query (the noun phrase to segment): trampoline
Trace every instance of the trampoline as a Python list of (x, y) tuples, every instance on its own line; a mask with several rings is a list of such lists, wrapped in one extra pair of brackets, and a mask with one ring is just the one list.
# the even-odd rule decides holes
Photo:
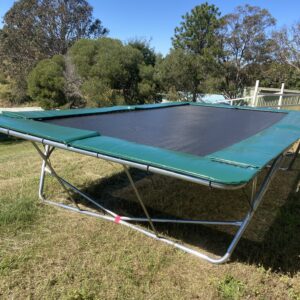
[[(87, 109), (27, 112), (4, 112), (0, 117), (0, 132), (9, 135), (31, 141), (42, 159), (42, 167), (39, 188), (39, 197), (44, 202), (80, 213), (104, 219), (128, 226), (148, 236), (166, 243), (212, 263), (223, 263), (229, 259), (258, 207), (276, 172), (281, 166), (282, 160), (289, 148), (300, 139), (300, 112), (288, 111), (192, 103), (187, 102), (175, 103), (155, 104)], [(242, 188), (248, 184), (252, 185), (249, 210), (243, 220), (223, 221), (155, 218), (151, 217), (132, 178), (129, 167), (137, 168), (152, 173), (160, 174), (216, 188), (232, 190)], [(70, 151), (121, 164), (126, 174), (145, 215), (136, 217), (120, 216), (102, 205), (58, 175), (50, 162), (50, 156), (56, 148)], [(190, 247), (159, 235), (155, 227), (156, 222), (229, 226), (236, 226), (237, 230), (225, 254), (217, 258), (207, 255)], [(67, 192), (74, 191), (99, 208), (99, 213), (81, 208), (74, 199), (71, 206), (51, 200), (46, 197), (44, 190), (45, 177), (47, 174), (53, 176)], [(261, 185), (257, 187), (257, 177), (266, 166), (268, 171)], [(287, 168), (292, 168), (300, 149), (299, 145)], [(148, 222), (151, 229), (139, 226), (137, 222)], [(37, 144), (42, 144), (43, 148)]]

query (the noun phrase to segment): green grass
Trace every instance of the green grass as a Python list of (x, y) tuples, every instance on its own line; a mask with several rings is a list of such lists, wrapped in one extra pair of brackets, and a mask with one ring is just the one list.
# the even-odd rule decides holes
[[(300, 299), (300, 293), (300, 206), (299, 195), (292, 192), (299, 177), (300, 161), (296, 163), (295, 170), (287, 173), (279, 172), (266, 195), (265, 199), (235, 252), (230, 263), (219, 266), (213, 266), (194, 257), (144, 236), (125, 227), (48, 206), (40, 203), (37, 196), (39, 174), (41, 161), (30, 143), (12, 140), (0, 141), (0, 298), (7, 299), (246, 299)], [(245, 191), (231, 191), (211, 190), (197, 185), (159, 176), (150, 176), (142, 172), (130, 170), (152, 216), (164, 216), (216, 218), (241, 218), (247, 209), (245, 194), (251, 192), (248, 186)], [(51, 161), (57, 172), (106, 205), (120, 214), (142, 214), (127, 179), (120, 166), (67, 152), (55, 151)], [(164, 234), (214, 255), (223, 252), (233, 233), (233, 228), (215, 228), (196, 226), (161, 225), (157, 228)], [(46, 190), (50, 198), (66, 200), (66, 195), (54, 179), (47, 179)]]
[(239, 280), (235, 279), (234, 277), (230, 276), (227, 275), (224, 279), (218, 282), (218, 286), (217, 286), (219, 294), (222, 299), (232, 300), (236, 300), (241, 298), (243, 295), (245, 289), (245, 285)]
[(36, 219), (38, 214), (37, 203), (32, 199), (20, 199), (15, 201), (11, 201), (4, 199), (1, 200), (6, 202), (7, 200), (8, 204), (4, 205), (0, 212), (0, 227), (14, 226), (16, 228), (22, 227), (33, 223)]

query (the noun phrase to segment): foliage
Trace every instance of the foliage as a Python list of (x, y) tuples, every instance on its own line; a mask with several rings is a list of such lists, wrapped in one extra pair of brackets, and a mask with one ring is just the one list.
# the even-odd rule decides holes
[[(191, 68), (195, 67), (194, 60), (193, 62), (192, 54), (189, 54), (185, 51), (181, 49), (175, 49), (177, 50), (172, 50), (158, 66), (158, 75), (166, 92), (171, 89), (185, 92), (193, 90), (193, 77), (196, 72), (192, 72)], [(197, 80), (196, 83), (197, 86)]]
[(171, 86), (167, 92), (166, 97), (168, 101), (179, 101), (181, 99), (175, 87), (173, 86)]
[(149, 41), (138, 39), (134, 39), (130, 41), (129, 41), (128, 45), (132, 46), (133, 48), (137, 49), (141, 52), (143, 56), (143, 60), (146, 65), (148, 65), (155, 66), (156, 60), (156, 54), (153, 48), (151, 48), (150, 43)]
[[(183, 16), (183, 20), (180, 24), (180, 26), (175, 28), (175, 33), (172, 40), (175, 52), (171, 52), (167, 62), (172, 64), (175, 60), (176, 70), (172, 66), (169, 68), (173, 69), (172, 75), (174, 80), (171, 79), (172, 85), (181, 90), (189, 90), (193, 95), (193, 101), (196, 101), (197, 93), (203, 91), (207, 74), (214, 74), (217, 69), (217, 59), (221, 52), (219, 40), (219, 31), (222, 25), (222, 21), (219, 10), (216, 6), (205, 3), (192, 9), (191, 12)], [(175, 51), (179, 49), (182, 51)]]
[(116, 102), (117, 96), (118, 96), (114, 90), (110, 88), (110, 87), (104, 80), (102, 81), (95, 77), (91, 78), (90, 78), (83, 82), (81, 89), (84, 96), (88, 104), (88, 106), (93, 107), (110, 106), (118, 103)]
[(3, 100), (11, 100), (11, 93), (12, 85), (11, 80), (9, 80), (5, 74), (0, 70), (0, 101)]
[(229, 14), (224, 17), (225, 25), (222, 32), (223, 54), (221, 61), (223, 72), (223, 80), (221, 84), (221, 88), (229, 97), (235, 97), (241, 94), (244, 86), (248, 84), (253, 84), (254, 80), (260, 77), (262, 71), (260, 66), (269, 62), (272, 60), (272, 49), (273, 43), (270, 34), (268, 30), (275, 24), (275, 20), (267, 10), (254, 6), (246, 5), (244, 6), (238, 6), (233, 13)]
[(288, 28), (284, 27), (276, 32), (273, 33), (273, 37), (276, 42), (275, 46), (276, 50), (275, 49), (277, 59), (281, 62), (292, 67), (296, 70), (299, 75), (300, 72), (300, 21)]
[(66, 103), (66, 98), (64, 92), (65, 81), (64, 76), (64, 61), (63, 56), (56, 55), (51, 59), (47, 59), (40, 61), (36, 67), (32, 70), (28, 77), (28, 92), (31, 97), (41, 102), (41, 105), (46, 108), (54, 108), (62, 105)]
[(219, 9), (214, 5), (209, 5), (208, 3), (204, 3), (193, 8), (190, 13), (186, 13), (182, 18), (183, 20), (178, 27), (175, 28), (175, 33), (172, 39), (173, 45), (175, 49), (178, 48), (186, 50), (193, 53), (203, 55), (204, 53), (209, 51), (214, 52), (216, 49), (217, 42), (217, 38), (216, 34), (221, 25), (220, 14)]
[(2, 73), (0, 69), (0, 84), (7, 84), (8, 82), (8, 81), (3, 71)]
[(118, 103), (121, 98), (128, 104), (143, 103), (150, 99), (155, 98), (156, 88), (154, 80), (154, 67), (150, 64), (148, 55), (144, 56), (142, 51), (130, 45), (125, 45), (119, 40), (107, 38), (103, 38), (96, 40), (81, 40), (74, 44), (69, 53), (78, 73), (81, 77), (83, 81), (82, 88), (83, 95), (90, 101), (94, 102), (98, 106)]
[[(223, 16), (215, 5), (206, 3), (196, 6), (182, 17), (182, 21), (175, 29), (172, 41), (173, 47), (165, 58), (157, 54), (146, 39), (133, 39), (124, 44), (119, 40), (104, 37), (109, 31), (101, 25), (101, 21), (93, 18), (92, 8), (86, 0), (20, 0), (5, 14), (0, 32), (0, 98), (16, 103), (33, 97), (47, 107), (55, 107), (66, 104), (72, 107), (113, 105), (125, 103), (134, 104), (160, 101), (160, 95), (166, 94), (168, 99), (179, 100), (184, 95), (195, 101), (199, 93), (222, 93), (230, 98), (239, 97), (246, 86), (253, 85), (257, 78), (265, 86), (277, 86), (284, 81), (287, 88), (300, 88), (299, 72), (300, 68), (300, 23), (271, 32), (276, 21), (266, 9), (251, 5), (238, 6), (233, 12)], [(62, 55), (58, 62), (54, 55)]]
[(269, 63), (265, 64), (261, 67), (262, 71), (261, 77), (260, 84), (265, 87), (279, 87), (283, 83), (285, 83), (285, 89), (300, 89), (300, 80), (298, 71), (292, 66), (277, 60)]
[(72, 0), (68, 1), (64, 0), (21, 0), (15, 2), (11, 9), (6, 13), (3, 19), (3, 27), (0, 32), (0, 60), (6, 73), (15, 79), (16, 84), (15, 89), (16, 97), (22, 99), (26, 94), (26, 76), (38, 61), (42, 59), (49, 58), (57, 54), (65, 54), (70, 46), (77, 40), (81, 38), (90, 38), (99, 37), (107, 34), (108, 30), (102, 26), (101, 21), (92, 17), (92, 8), (86, 0)]
[(74, 108), (83, 107), (86, 103), (86, 102), (80, 89), (81, 83), (82, 85), (82, 80), (80, 76), (77, 74), (76, 69), (71, 58), (68, 54), (64, 56), (64, 62), (65, 66), (64, 73), (65, 84), (64, 89), (64, 93), (70, 108)]

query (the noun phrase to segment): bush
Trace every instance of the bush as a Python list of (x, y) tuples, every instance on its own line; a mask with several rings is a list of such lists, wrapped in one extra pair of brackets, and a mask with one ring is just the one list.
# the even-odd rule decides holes
[(40, 61), (34, 69), (30, 73), (27, 80), (28, 84), (28, 93), (31, 98), (40, 102), (41, 106), (48, 109), (58, 107), (65, 104), (67, 100), (64, 93), (65, 82), (64, 75), (64, 60), (63, 56), (57, 55), (51, 59), (47, 59)]
[(86, 98), (89, 107), (97, 107), (114, 105), (116, 102), (116, 95), (115, 91), (110, 88), (109, 85), (102, 81), (95, 78), (91, 78), (83, 83), (82, 87), (82, 91)]
[(122, 102), (129, 104), (143, 103), (154, 100), (156, 92), (156, 85), (154, 81), (154, 66), (148, 63), (149, 57), (148, 53), (144, 53), (147, 47), (140, 49), (135, 45), (124, 45), (120, 40), (108, 38), (103, 38), (96, 40), (81, 40), (75, 43), (68, 52), (76, 69), (83, 82), (81, 90), (88, 102), (94, 102), (94, 106), (112, 105)]
[(154, 78), (155, 68), (150, 62), (154, 63), (149, 58), (148, 52), (145, 52), (146, 46), (140, 50), (138, 46), (124, 45), (120, 40), (107, 38), (103, 38), (96, 40), (79, 40), (70, 48), (66, 56), (55, 56), (51, 59), (41, 60), (28, 76), (28, 93), (30, 97), (40, 102), (43, 108), (53, 108), (61, 106), (67, 103), (81, 102), (94, 107), (115, 105), (118, 104), (141, 104), (147, 102), (152, 102), (156, 100), (157, 87), (157, 83)]

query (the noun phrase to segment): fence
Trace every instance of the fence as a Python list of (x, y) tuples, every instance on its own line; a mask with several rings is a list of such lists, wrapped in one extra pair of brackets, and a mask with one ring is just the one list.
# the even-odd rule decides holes
[[(236, 105), (241, 106), (246, 105), (254, 107), (268, 107), (282, 109), (280, 108), (293, 109), (300, 109), (300, 91), (296, 90), (290, 90), (284, 89), (284, 82), (280, 89), (259, 87), (259, 80), (257, 80), (253, 91), (250, 91), (250, 95), (239, 98), (231, 99), (227, 99), (225, 102), (231, 105)], [(219, 103), (224, 103), (224, 99), (216, 102)]]

